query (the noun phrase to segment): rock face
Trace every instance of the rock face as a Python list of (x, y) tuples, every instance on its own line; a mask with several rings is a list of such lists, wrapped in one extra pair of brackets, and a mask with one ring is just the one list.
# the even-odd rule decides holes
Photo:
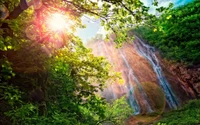
[(167, 108), (176, 108), (182, 103), (190, 99), (191, 97), (194, 98), (196, 97), (196, 90), (199, 86), (196, 87), (191, 85), (188, 81), (192, 77), (194, 81), (199, 78), (199, 73), (192, 74), (187, 70), (178, 68), (172, 65), (170, 65), (160, 58), (159, 57), (154, 48), (146, 44), (144, 44), (142, 40), (136, 37), (135, 42), (125, 43), (121, 48), (117, 49), (115, 43), (111, 40), (110, 42), (106, 42), (99, 40), (95, 42), (88, 45), (89, 47), (93, 49), (93, 53), (97, 56), (102, 56), (106, 57), (113, 67), (114, 71), (121, 72), (124, 83), (118, 83), (108, 84), (107, 89), (106, 87), (102, 93), (102, 95), (109, 101), (116, 99), (124, 95), (126, 95), (128, 101), (130, 105), (134, 110), (134, 114), (142, 113), (146, 113), (160, 110), (164, 110), (165, 104)]
[(165, 67), (166, 70), (175, 76), (176, 76), (176, 81), (177, 79), (180, 83), (181, 81), (181, 86), (187, 93), (187, 95), (193, 98), (199, 98), (200, 96), (200, 64), (191, 66), (187, 66), (183, 64), (179, 63), (171, 63), (168, 61), (164, 59), (160, 59), (162, 60), (162, 66)]

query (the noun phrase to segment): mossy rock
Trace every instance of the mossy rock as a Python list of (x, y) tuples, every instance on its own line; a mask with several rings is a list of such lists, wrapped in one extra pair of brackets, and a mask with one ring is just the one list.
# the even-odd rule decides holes
[(157, 84), (149, 82), (144, 82), (146, 83), (141, 83), (142, 86), (144, 90), (145, 91), (148, 98), (148, 100), (153, 110), (157, 112), (159, 111), (163, 111), (164, 110), (166, 101), (165, 100), (165, 96), (161, 88)]

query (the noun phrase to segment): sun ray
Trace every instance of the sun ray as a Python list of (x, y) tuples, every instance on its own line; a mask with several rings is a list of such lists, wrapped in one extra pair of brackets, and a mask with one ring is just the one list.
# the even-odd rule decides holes
[(49, 27), (51, 31), (62, 31), (66, 29), (69, 31), (72, 25), (72, 22), (67, 15), (64, 15), (59, 13), (55, 13), (51, 15), (47, 21), (48, 29)]

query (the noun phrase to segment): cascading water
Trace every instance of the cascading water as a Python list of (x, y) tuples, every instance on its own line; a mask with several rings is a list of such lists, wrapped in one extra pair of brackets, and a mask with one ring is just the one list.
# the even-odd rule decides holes
[(179, 103), (169, 84), (165, 77), (164, 76), (162, 72), (162, 70), (159, 64), (159, 62), (155, 54), (155, 50), (154, 47), (152, 47), (144, 43), (141, 39), (136, 36), (134, 37), (138, 39), (138, 40), (133, 43), (135, 44), (133, 44), (137, 50), (140, 55), (144, 57), (149, 61), (153, 68), (155, 73), (156, 73), (157, 77), (158, 80), (161, 87), (164, 92), (166, 98), (167, 104), (168, 104), (170, 108), (178, 108), (176, 107), (180, 104)]
[(109, 53), (103, 41), (102, 43), (103, 47), (105, 52), (107, 56), (107, 58), (111, 63), (112, 66), (113, 64), (112, 58), (111, 58)]
[(140, 108), (140, 107), (136, 99), (135, 100), (135, 95), (133, 85), (131, 83), (131, 78), (137, 86), (144, 101), (145, 107), (147, 108), (147, 112), (152, 112), (151, 106), (149, 105), (147, 96), (145, 92), (139, 82), (137, 78), (134, 74), (133, 70), (130, 66), (127, 60), (126, 59), (126, 58), (121, 50), (119, 50), (121, 56), (123, 61), (124, 62), (126, 66), (129, 71), (128, 72), (128, 80), (126, 84), (128, 85), (128, 89), (127, 87), (128, 91), (127, 90), (128, 94), (127, 92), (128, 96), (128, 99), (131, 106), (134, 110), (134, 114), (139, 114), (141, 109)]
[[(111, 62), (111, 64), (113, 64), (111, 57), (109, 56), (109, 54), (107, 54), (108, 52), (107, 48), (105, 46), (103, 41), (100, 42), (99, 40), (99, 45), (98, 45), (99, 55), (103, 55), (102, 50), (104, 50), (105, 53), (106, 53), (105, 55), (108, 55), (106, 57)], [(109, 85), (107, 89), (109, 90), (109, 95), (111, 95), (111, 97), (112, 99), (117, 99), (117, 96), (115, 95), (115, 92), (113, 91), (114, 90), (113, 85)], [(103, 46), (103, 47), (102, 47)], [(102, 49), (103, 48), (103, 49)]]
[(164, 106), (164, 101), (163, 104), (159, 103), (159, 99), (163, 99), (163, 96), (160, 96), (160, 94), (157, 96), (155, 92), (151, 93), (151, 87), (153, 87), (156, 83), (159, 84), (162, 89), (166, 99), (167, 104), (172, 108), (176, 108), (179, 104), (179, 103), (168, 82), (164, 76), (160, 67), (159, 62), (156, 56), (154, 47), (152, 47), (144, 43), (138, 38), (136, 36), (137, 40), (133, 44), (127, 43), (121, 48), (117, 50), (114, 42), (106, 42), (99, 40), (95, 43), (91, 45), (94, 51), (92, 52), (98, 56), (102, 56), (106, 57), (112, 66), (112, 70), (122, 73), (122, 79), (125, 81), (122, 83), (118, 83), (117, 81), (113, 83), (108, 85), (101, 93), (107, 100), (107, 101), (111, 101), (121, 97), (121, 96), (126, 95), (127, 98), (130, 105), (134, 110), (134, 114), (145, 113), (154, 111), (158, 111), (159, 106)]

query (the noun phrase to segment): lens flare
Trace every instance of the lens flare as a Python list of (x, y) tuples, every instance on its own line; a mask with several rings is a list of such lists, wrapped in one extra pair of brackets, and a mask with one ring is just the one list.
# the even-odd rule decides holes
[(66, 15), (58, 14), (60, 13), (55, 13), (50, 16), (50, 17), (47, 21), (48, 28), (50, 28), (50, 30), (55, 31), (63, 31), (63, 30), (68, 28), (69, 30), (71, 25), (69, 22), (70, 22), (68, 17)]

